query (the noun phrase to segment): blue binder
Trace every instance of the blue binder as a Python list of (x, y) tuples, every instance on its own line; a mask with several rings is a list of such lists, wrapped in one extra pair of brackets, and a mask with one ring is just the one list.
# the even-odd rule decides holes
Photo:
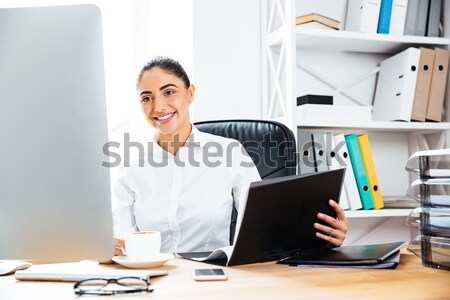
[(352, 165), (353, 170), (357, 184), (360, 197), (363, 208), (365, 210), (373, 209), (374, 205), (370, 190), (368, 179), (365, 169), (364, 162), (363, 162), (356, 134), (345, 135), (345, 138)]
[(382, 0), (380, 10), (377, 32), (378, 33), (385, 34), (389, 34), (390, 23), (391, 15), (392, 10), (393, 0)]

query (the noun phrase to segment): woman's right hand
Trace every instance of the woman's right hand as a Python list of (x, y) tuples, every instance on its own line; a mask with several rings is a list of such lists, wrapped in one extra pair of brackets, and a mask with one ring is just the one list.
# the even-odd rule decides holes
[(124, 239), (114, 238), (114, 255), (117, 256), (124, 256), (125, 254), (123, 249), (125, 249), (125, 246)]

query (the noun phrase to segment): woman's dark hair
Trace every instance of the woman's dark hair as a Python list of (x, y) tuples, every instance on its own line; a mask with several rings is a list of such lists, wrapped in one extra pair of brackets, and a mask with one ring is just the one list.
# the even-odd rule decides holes
[(188, 76), (184, 69), (179, 62), (171, 58), (162, 56), (157, 56), (145, 64), (139, 73), (137, 84), (138, 85), (141, 80), (144, 73), (145, 72), (153, 68), (158, 67), (167, 72), (181, 79), (185, 85), (187, 89), (190, 85), (190, 81)]

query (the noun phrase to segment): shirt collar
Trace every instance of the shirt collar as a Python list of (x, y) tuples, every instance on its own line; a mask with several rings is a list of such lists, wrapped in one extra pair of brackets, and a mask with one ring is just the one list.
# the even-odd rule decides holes
[(189, 136), (187, 141), (191, 143), (193, 142), (197, 144), (198, 146), (203, 148), (205, 145), (207, 141), (205, 138), (205, 134), (197, 129), (193, 124), (192, 126), (192, 130), (190, 136)]
[[(183, 148), (187, 146), (194, 145), (195, 147), (199, 147), (203, 148), (207, 141), (206, 140), (203, 132), (199, 131), (195, 126), (191, 124), (191, 132), (187, 139), (187, 140), (186, 144), (181, 148)], [(157, 141), (158, 141), (158, 132), (155, 132), (153, 136), (154, 149), (157, 149), (161, 151), (166, 151), (162, 148), (161, 148)]]

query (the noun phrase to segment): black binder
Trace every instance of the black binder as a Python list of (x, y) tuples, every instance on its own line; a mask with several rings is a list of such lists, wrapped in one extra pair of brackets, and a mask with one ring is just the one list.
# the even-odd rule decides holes
[(238, 213), (243, 214), (242, 221), (237, 229), (234, 245), (217, 249), (213, 252), (193, 253), (176, 253), (185, 258), (215, 264), (231, 266), (261, 262), (273, 261), (292, 256), (300, 251), (326, 247), (328, 242), (316, 237), (316, 230), (313, 225), (315, 222), (324, 223), (316, 217), (319, 211), (335, 218), (336, 212), (328, 203), (329, 199), (339, 201), (345, 168), (328, 171), (319, 172), (303, 175), (294, 175), (262, 180), (251, 184), (249, 190), (245, 210)]
[[(361, 267), (376, 268), (380, 263), (387, 268), (397, 267), (398, 261), (392, 260), (399, 251), (406, 243), (404, 242), (394, 242), (390, 243), (367, 245), (346, 246), (330, 249), (313, 250), (304, 252), (294, 256), (280, 260), (278, 263), (283, 264), (288, 264), (292, 266), (317, 266), (340, 267)], [(389, 262), (395, 263), (390, 265)]]

